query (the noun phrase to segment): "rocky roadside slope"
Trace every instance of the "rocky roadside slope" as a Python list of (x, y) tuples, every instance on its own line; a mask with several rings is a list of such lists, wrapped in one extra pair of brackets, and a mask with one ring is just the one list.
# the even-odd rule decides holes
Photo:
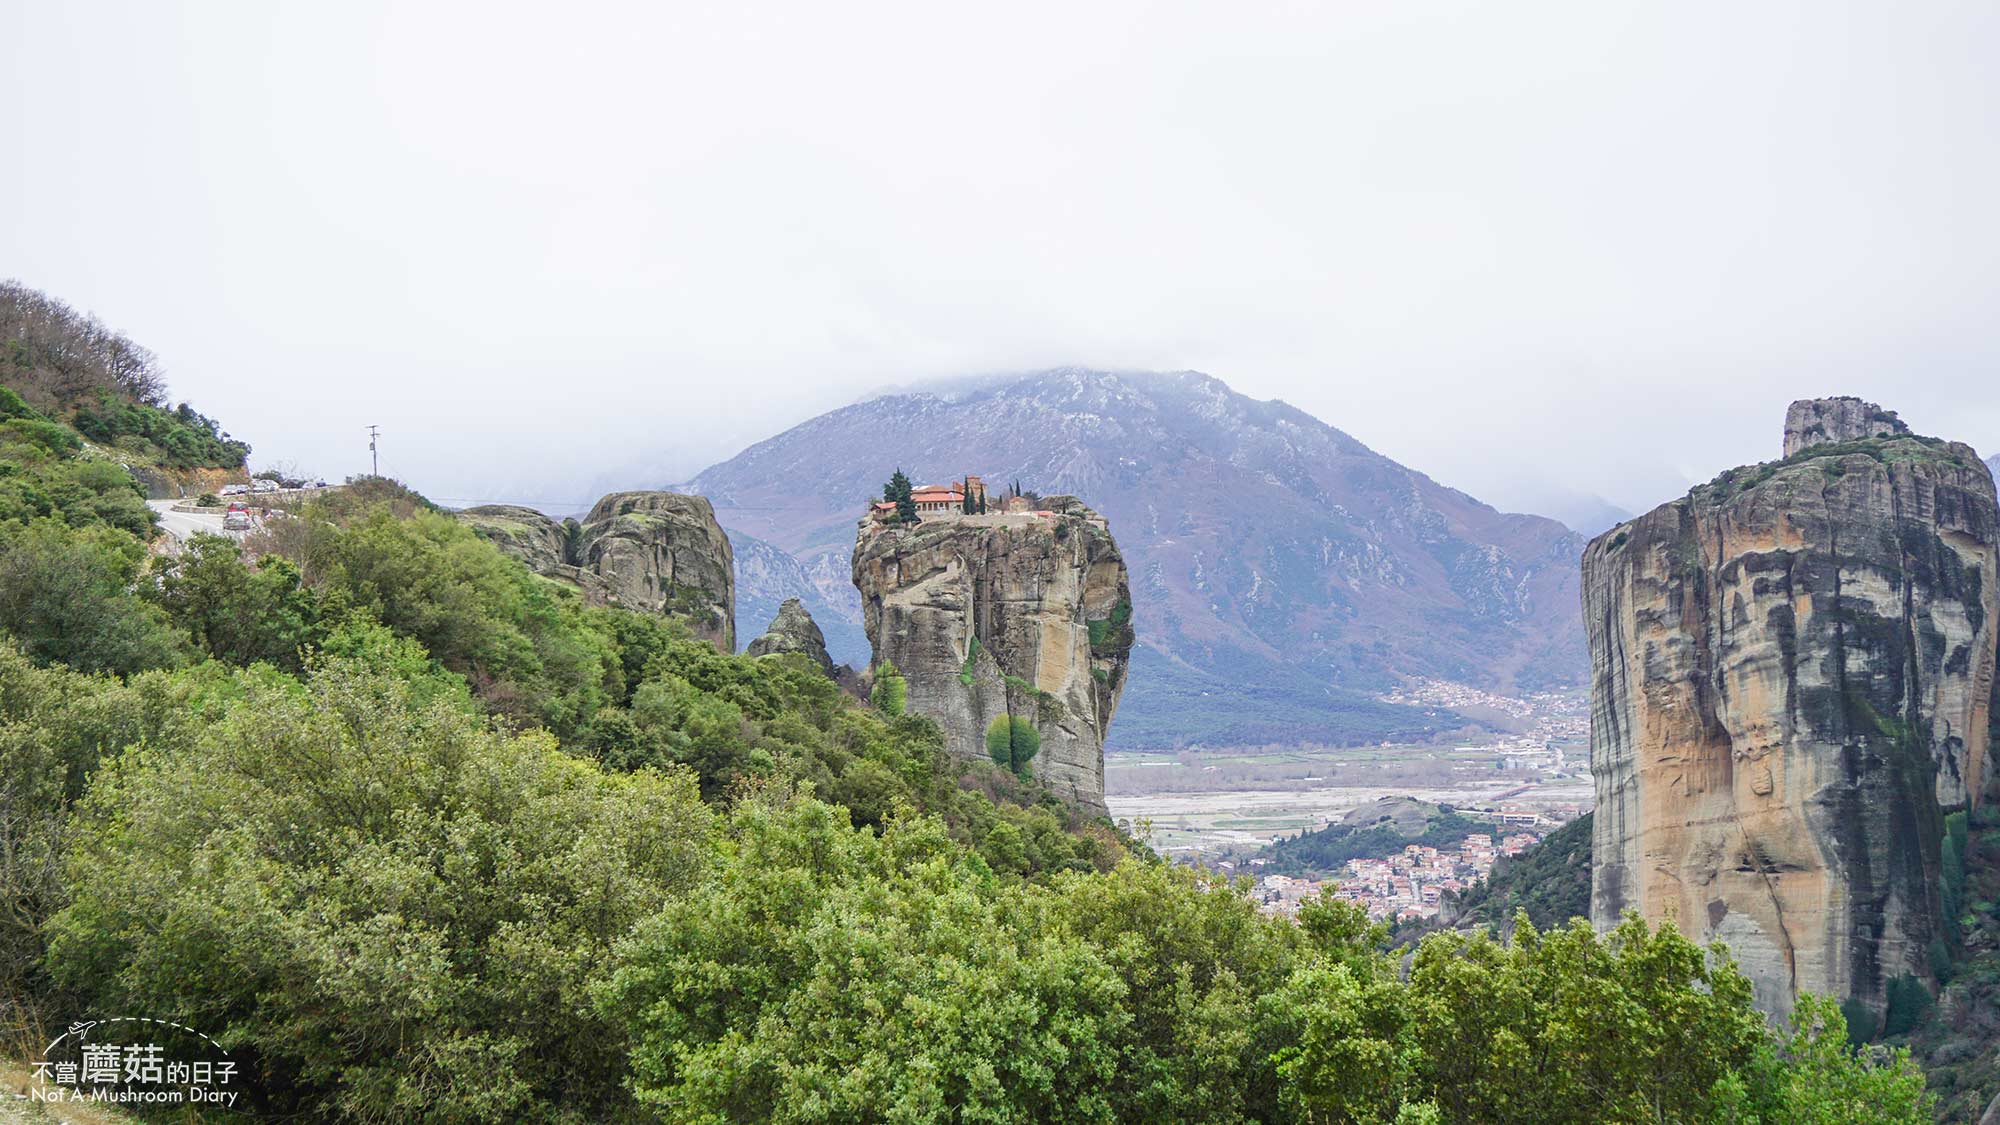
[(1954, 935), (1939, 901), (1946, 818), (1974, 803), (1987, 762), (2000, 594), (2000, 519), (1992, 476), (1969, 446), (1911, 434), (1892, 413), (1852, 398), (1797, 402), (1786, 417), (1785, 460), (1737, 469), (1592, 541), (1583, 558), (1583, 605), (1592, 663), (1592, 766), (1597, 785), (1591, 915), (1603, 927), (1631, 908), (1653, 921), (1670, 919), (1699, 940), (1724, 940), (1754, 981), (1760, 1007), (1785, 1013), (1801, 989), (1831, 994), (1878, 1018), (1913, 983), (1932, 991)]
[(1052, 516), (994, 515), (933, 519), (908, 527), (881, 527), (863, 522), (851, 564), (878, 675), (889, 662), (907, 682), (907, 710), (931, 716), (943, 727), (949, 751), (964, 758), (988, 756), (988, 732), (1018, 720), (1033, 726), (1040, 745), (1026, 767), (1055, 792), (1094, 812), (1104, 813), (1103, 745), (1125, 684), (1133, 639), (1128, 569), (1102, 517), (1071, 497), (1050, 497), (1044, 503)]

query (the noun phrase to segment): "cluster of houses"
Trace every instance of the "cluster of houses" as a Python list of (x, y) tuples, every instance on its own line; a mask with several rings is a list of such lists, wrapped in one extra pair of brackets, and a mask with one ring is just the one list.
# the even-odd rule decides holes
[[(1036, 509), (1030, 497), (1015, 495), (989, 496), (981, 477), (969, 474), (961, 480), (947, 484), (931, 484), (913, 488), (911, 494), (919, 519), (952, 518), (968, 514), (967, 498), (971, 498), (971, 514), (1028, 514), (1052, 519), (1054, 512)], [(877, 522), (892, 519), (896, 513), (896, 502), (884, 500), (873, 503), (871, 514)]]
[(1498, 857), (1519, 855), (1539, 842), (1535, 834), (1522, 832), (1508, 835), (1496, 845), (1490, 833), (1469, 834), (1455, 852), (1413, 843), (1391, 857), (1348, 860), (1345, 876), (1337, 880), (1320, 881), (1277, 875), (1264, 876), (1257, 884), (1259, 902), (1266, 913), (1295, 914), (1300, 904), (1318, 896), (1330, 881), (1338, 897), (1364, 906), (1371, 918), (1430, 918), (1438, 914), (1445, 894), (1457, 894), (1490, 874)]

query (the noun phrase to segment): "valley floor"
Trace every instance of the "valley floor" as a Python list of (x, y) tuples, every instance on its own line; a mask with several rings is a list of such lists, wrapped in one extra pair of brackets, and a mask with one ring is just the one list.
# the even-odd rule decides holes
[(1510, 755), (1497, 745), (1451, 747), (1424, 746), (1255, 748), (1159, 754), (1113, 752), (1106, 755), (1107, 803), (1115, 821), (1150, 822), (1152, 846), (1171, 856), (1212, 860), (1245, 855), (1279, 838), (1321, 826), (1355, 808), (1389, 796), (1406, 796), (1440, 804), (1538, 813), (1551, 821), (1565, 821), (1589, 809), (1593, 799), (1585, 746), (1563, 746), (1562, 768), (1551, 768), (1551, 756)]

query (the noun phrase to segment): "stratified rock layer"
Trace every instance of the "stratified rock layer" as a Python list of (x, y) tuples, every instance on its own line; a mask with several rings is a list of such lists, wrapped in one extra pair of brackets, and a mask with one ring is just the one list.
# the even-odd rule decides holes
[(714, 642), (721, 651), (734, 652), (734, 587), (732, 550), (706, 498), (659, 491), (628, 491), (604, 496), (581, 523), (558, 522), (532, 509), (501, 505), (477, 507), (458, 513), (461, 520), (538, 573), (577, 585), (589, 602), (682, 617), (698, 635)]
[(1906, 974), (1928, 980), (1928, 948), (1942, 937), (1938, 888), (1943, 815), (1974, 800), (1987, 759), (2000, 585), (1996, 580), (1996, 505), (1993, 478), (1970, 447), (1907, 434), (1888, 412), (1853, 399), (1794, 404), (1785, 429), (1794, 457), (1733, 471), (1592, 541), (1583, 558), (1584, 615), (1593, 665), (1591, 758), (1596, 784), (1592, 916), (1601, 928), (1631, 909), (1704, 940), (1724, 940), (1753, 980), (1761, 1007), (1786, 1013), (1801, 989), (1858, 999), (1881, 1012), (1887, 981)]
[(1091, 811), (1104, 811), (1103, 743), (1125, 685), (1132, 636), (1127, 568), (1102, 517), (1068, 496), (1043, 501), (1051, 515), (1001, 514), (934, 519), (909, 527), (862, 526), (851, 564), (876, 667), (891, 661), (908, 682), (907, 708), (939, 722), (951, 752), (967, 758), (986, 756), (985, 733), (996, 718), (1024, 716), (1037, 725), (1042, 743), (1030, 766), (1046, 786)]
[(834, 665), (827, 651), (823, 634), (799, 598), (789, 598), (784, 601), (765, 633), (750, 642), (746, 650), (747, 654), (754, 657), (784, 653), (797, 653), (807, 656), (831, 678), (835, 675)]

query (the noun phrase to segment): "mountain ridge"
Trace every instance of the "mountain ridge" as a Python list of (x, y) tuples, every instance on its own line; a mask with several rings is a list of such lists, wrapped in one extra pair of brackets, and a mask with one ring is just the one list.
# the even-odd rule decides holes
[[(1428, 676), (1509, 690), (1578, 684), (1585, 668), (1576, 597), (1576, 566), (1584, 539), (1552, 519), (1498, 510), (1376, 452), (1350, 435), (1283, 401), (1256, 401), (1199, 372), (1105, 372), (1073, 367), (956, 382), (947, 389), (878, 396), (808, 420), (704, 471), (682, 487), (709, 497), (730, 533), (765, 540), (813, 571), (849, 549), (854, 522), (894, 468), (924, 482), (980, 473), (991, 484), (1075, 495), (1105, 514), (1131, 562), (1139, 639), (1131, 691), (1113, 744), (1180, 745), (1206, 741), (1360, 741), (1420, 735), (1463, 725), (1456, 717), (1378, 703), (1372, 696), (1410, 676)], [(822, 585), (833, 619), (852, 619)]]

